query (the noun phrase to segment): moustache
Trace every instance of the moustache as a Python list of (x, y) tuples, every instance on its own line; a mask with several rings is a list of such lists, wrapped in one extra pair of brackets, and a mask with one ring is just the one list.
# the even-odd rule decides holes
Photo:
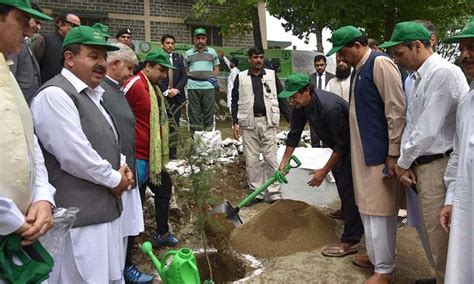
[(464, 65), (466, 65), (473, 64), (474, 62), (474, 60), (472, 59), (464, 59), (464, 61), (463, 59), (461, 63)]
[(93, 72), (98, 73), (105, 74), (106, 72), (106, 67), (102, 65), (96, 65), (93, 70)]

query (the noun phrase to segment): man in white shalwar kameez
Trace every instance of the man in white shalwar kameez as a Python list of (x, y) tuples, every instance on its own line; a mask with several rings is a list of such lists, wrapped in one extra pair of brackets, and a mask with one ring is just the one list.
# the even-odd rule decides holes
[(62, 57), (64, 67), (60, 73), (44, 84), (34, 98), (31, 106), (37, 135), (42, 145), (46, 165), (50, 174), (50, 182), (57, 188), (56, 205), (62, 207), (77, 207), (81, 209), (73, 226), (66, 238), (64, 253), (55, 258), (55, 265), (49, 283), (123, 283), (122, 275), (124, 252), (122, 226), (120, 216), (122, 209), (121, 194), (133, 184), (133, 177), (128, 166), (121, 161), (120, 142), (120, 134), (113, 119), (103, 102), (102, 97), (104, 90), (99, 86), (106, 73), (106, 51), (118, 50), (118, 47), (108, 45), (100, 33), (87, 26), (81, 26), (71, 30), (64, 39)]
[[(474, 82), (471, 82), (470, 91), (460, 98), (457, 110), (456, 123), (456, 130), (453, 149), (444, 178), (447, 188), (445, 206), (440, 214), (440, 222), (446, 232), (450, 232), (445, 283), (474, 283), (474, 263), (473, 259), (474, 241), (473, 233), (474, 223), (473, 212), (474, 168), (473, 164), (474, 156)], [(461, 62), (465, 72), (469, 77), (474, 78), (474, 21), (470, 21), (459, 34), (444, 41), (448, 43), (460, 43), (459, 48), (461, 52)]]
[[(133, 50), (123, 43), (113, 43), (112, 45), (119, 47), (119, 50), (108, 52), (107, 63), (107, 74), (101, 85), (105, 91), (103, 98), (104, 104), (109, 111), (121, 135), (121, 152), (125, 157), (126, 161), (132, 172), (136, 175), (135, 142), (135, 117), (124, 94), (120, 88), (129, 77), (133, 75), (133, 69), (137, 62), (137, 58)], [(135, 237), (144, 230), (144, 224), (142, 206), (138, 184), (136, 182), (134, 187), (126, 191), (122, 196), (123, 210), (121, 217), (122, 225), (122, 231), (124, 239), (124, 247), (126, 252), (123, 266), (124, 268), (124, 280), (128, 283), (140, 284), (149, 283), (153, 280), (152, 276), (139, 271), (132, 261), (132, 251)]]

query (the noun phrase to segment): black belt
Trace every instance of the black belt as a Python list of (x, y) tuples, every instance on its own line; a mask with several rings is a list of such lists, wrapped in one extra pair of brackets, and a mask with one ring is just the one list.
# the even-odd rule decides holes
[(449, 157), (449, 156), (452, 151), (453, 150), (448, 150), (446, 153), (442, 154), (438, 154), (422, 156), (418, 157), (413, 163), (413, 165), (417, 165), (415, 166), (431, 163), (431, 162), (442, 158)]
[(255, 112), (254, 117), (264, 117), (267, 115), (264, 113), (256, 113)]

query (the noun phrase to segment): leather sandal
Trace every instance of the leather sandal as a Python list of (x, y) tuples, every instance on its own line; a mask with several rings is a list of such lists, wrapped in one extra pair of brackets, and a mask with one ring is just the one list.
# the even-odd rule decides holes
[(366, 253), (359, 253), (355, 255), (352, 260), (352, 263), (357, 266), (363, 268), (373, 269), (374, 267)]
[(334, 219), (341, 220), (343, 219), (342, 211), (339, 208), (338, 210), (330, 212), (326, 214), (327, 216)]
[(323, 256), (330, 257), (343, 257), (349, 255), (354, 254), (358, 252), (358, 243), (353, 244), (341, 242), (339, 241), (327, 247), (321, 252)]
[(383, 273), (378, 273), (374, 272), (368, 279), (367, 278), (364, 284), (388, 284), (393, 283), (394, 279), (394, 273), (387, 273), (381, 274)]

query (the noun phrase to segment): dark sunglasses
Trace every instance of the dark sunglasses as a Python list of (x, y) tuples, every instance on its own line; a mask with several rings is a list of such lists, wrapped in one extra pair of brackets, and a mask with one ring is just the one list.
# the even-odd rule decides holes
[(78, 27), (81, 25), (78, 25), (69, 21), (65, 20), (62, 22), (69, 24), (71, 27), (76, 28), (74, 27)]
[(269, 86), (266, 82), (263, 82), (263, 84), (265, 88), (267, 93), (271, 93), (271, 90)]

